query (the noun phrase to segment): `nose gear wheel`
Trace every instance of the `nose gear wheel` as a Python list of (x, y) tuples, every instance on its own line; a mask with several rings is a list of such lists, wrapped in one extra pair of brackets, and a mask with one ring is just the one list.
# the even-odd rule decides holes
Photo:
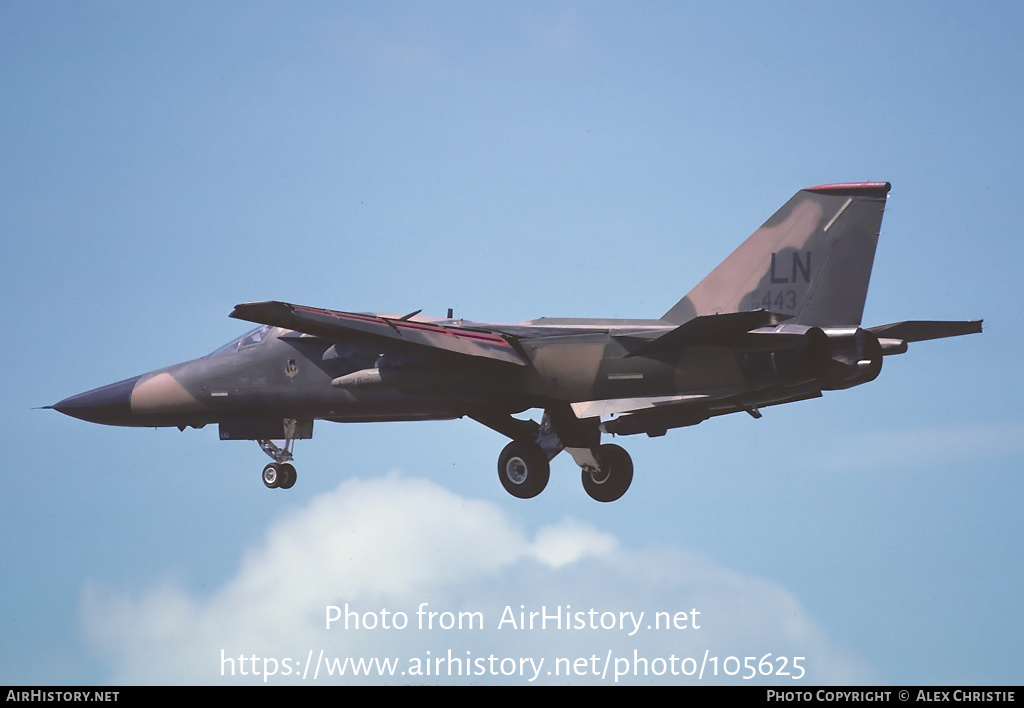
[(272, 463), (265, 466), (262, 473), (262, 478), (265, 485), (269, 488), (277, 488), (288, 489), (295, 485), (297, 478), (297, 473), (293, 465), (286, 463)]

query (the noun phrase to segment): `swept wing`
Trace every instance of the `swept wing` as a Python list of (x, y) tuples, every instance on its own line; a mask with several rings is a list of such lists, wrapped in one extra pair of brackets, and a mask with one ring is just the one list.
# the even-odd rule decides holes
[(405, 317), (391, 317), (377, 314), (344, 312), (291, 304), (277, 301), (264, 301), (237, 305), (229, 316), (233, 318), (276, 326), (330, 339), (343, 340), (354, 332), (431, 348), (525, 366), (528, 362), (511, 344), (507, 335), (488, 330), (434, 323)]

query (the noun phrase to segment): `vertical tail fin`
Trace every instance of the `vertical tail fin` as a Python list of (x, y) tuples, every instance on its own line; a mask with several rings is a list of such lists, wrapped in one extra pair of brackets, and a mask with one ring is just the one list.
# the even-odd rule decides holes
[(891, 186), (886, 182), (823, 185), (802, 190), (795, 195), (728, 257), (661, 318), (680, 325), (697, 316), (762, 309), (793, 316), (793, 323), (811, 326), (860, 325), (886, 198)]

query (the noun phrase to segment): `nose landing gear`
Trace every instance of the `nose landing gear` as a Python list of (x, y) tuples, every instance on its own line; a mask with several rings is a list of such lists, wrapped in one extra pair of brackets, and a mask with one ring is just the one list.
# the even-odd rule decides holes
[(297, 479), (297, 473), (295, 468), (290, 462), (293, 458), (292, 451), (296, 437), (297, 420), (285, 419), (283, 429), (285, 435), (284, 446), (280, 447), (271, 439), (261, 439), (257, 440), (260, 447), (274, 462), (264, 466), (262, 473), (262, 479), (265, 486), (272, 489), (276, 488), (289, 489), (294, 485)]

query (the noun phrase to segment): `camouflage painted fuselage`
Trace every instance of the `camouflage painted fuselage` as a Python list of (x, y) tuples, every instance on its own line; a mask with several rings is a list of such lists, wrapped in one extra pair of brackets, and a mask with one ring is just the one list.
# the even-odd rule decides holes
[[(518, 493), (528, 468), (537, 469), (565, 447), (592, 478), (588, 493), (603, 501), (619, 497), (629, 483), (605, 497), (599, 488), (605, 467), (633, 470), (624, 451), (599, 445), (601, 433), (657, 435), (719, 415), (744, 411), (757, 418), (762, 407), (806, 399), (873, 380), (880, 373), (883, 356), (905, 352), (909, 342), (981, 332), (981, 322), (902, 322), (864, 329), (860, 325), (889, 183), (820, 185), (797, 193), (724, 261), (658, 320), (543, 319), (510, 325), (422, 317), (343, 312), (277, 302), (239, 304), (230, 316), (262, 325), (210, 355), (67, 398), (52, 407), (71, 416), (110, 425), (198, 427), (218, 423), (222, 439), (256, 439), (278, 463), (291, 458), (265, 440), (310, 438), (314, 419), (342, 422), (444, 419), (468, 416), (514, 439), (498, 464), (507, 490), (530, 497), (544, 485)], [(531, 407), (546, 411), (541, 425), (512, 417)], [(276, 487), (276, 467), (264, 482)]]

